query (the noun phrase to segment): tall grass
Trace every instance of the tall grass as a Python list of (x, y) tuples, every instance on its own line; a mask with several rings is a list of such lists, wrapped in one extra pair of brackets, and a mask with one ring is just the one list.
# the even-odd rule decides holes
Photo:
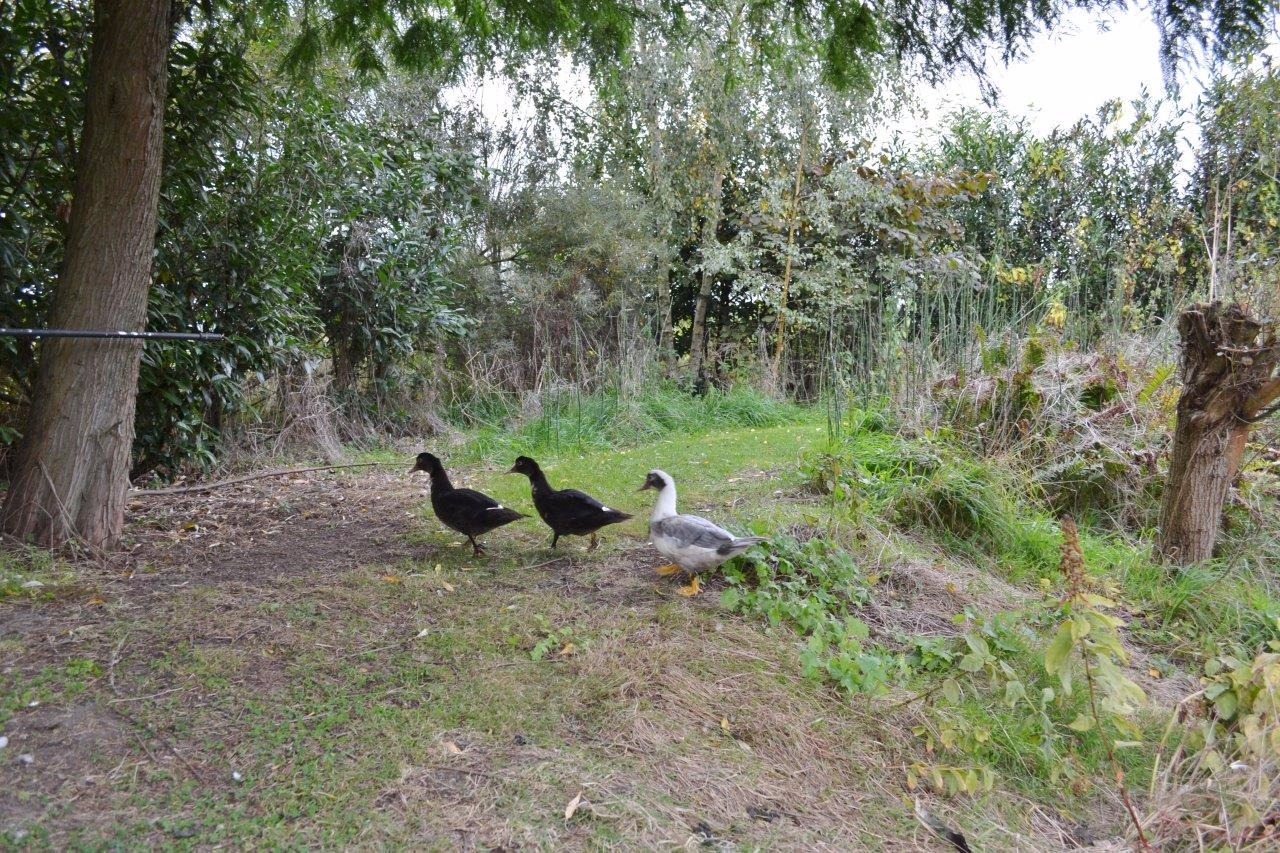
[(725, 392), (714, 388), (700, 396), (691, 395), (672, 386), (655, 384), (637, 395), (625, 395), (611, 389), (589, 394), (573, 391), (545, 393), (535, 402), (533, 414), (511, 401), (493, 399), (471, 409), (471, 414), (485, 412), (476, 432), (457, 455), (460, 460), (602, 450), (638, 444), (674, 434), (694, 436), (717, 428), (772, 426), (800, 419), (805, 411), (801, 406), (769, 397), (753, 389), (739, 386)]

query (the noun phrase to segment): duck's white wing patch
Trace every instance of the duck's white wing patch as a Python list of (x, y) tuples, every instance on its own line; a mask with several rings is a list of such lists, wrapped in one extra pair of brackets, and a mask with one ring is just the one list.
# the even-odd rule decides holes
[(500, 504), (490, 507), (486, 508), (486, 511), (500, 510), (505, 508)]

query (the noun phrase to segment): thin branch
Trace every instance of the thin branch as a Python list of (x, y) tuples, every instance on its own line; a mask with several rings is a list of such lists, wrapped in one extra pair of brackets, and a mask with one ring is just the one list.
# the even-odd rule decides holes
[(1111, 740), (1104, 730), (1096, 702), (1094, 680), (1089, 659), (1089, 648), (1082, 646), (1080, 650), (1087, 682), (1089, 703), (1094, 722), (1097, 727), (1116, 780), (1121, 798), (1137, 834), (1140, 850), (1152, 850), (1145, 835), (1142, 824), (1132, 803), (1125, 781), (1123, 769), (1116, 758)]

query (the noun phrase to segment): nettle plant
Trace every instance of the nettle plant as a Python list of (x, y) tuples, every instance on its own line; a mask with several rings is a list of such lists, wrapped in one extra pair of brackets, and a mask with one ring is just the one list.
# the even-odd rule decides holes
[[(1109, 612), (1116, 604), (1089, 587), (1074, 521), (1064, 517), (1061, 569), (1067, 586), (1063, 598), (1025, 612), (1012, 612), (979, 619), (969, 612), (962, 647), (942, 655), (934, 648), (916, 649), (907, 660), (914, 668), (942, 678), (936, 688), (924, 692), (923, 722), (914, 728), (929, 754), (963, 756), (979, 762), (975, 767), (956, 763), (912, 765), (908, 772), (908, 785), (913, 788), (922, 777), (948, 793), (973, 793), (991, 787), (991, 765), (1009, 758), (1009, 746), (1022, 758), (1035, 757), (1041, 773), (1054, 784), (1066, 778), (1077, 791), (1087, 785), (1091, 753), (1100, 746), (1129, 814), (1138, 826), (1115, 750), (1141, 745), (1141, 731), (1132, 718), (1147, 700), (1143, 690), (1124, 673), (1127, 657), (1119, 634), (1123, 621)], [(1052, 626), (1054, 636), (1041, 653), (1035, 626)], [(991, 698), (994, 693), (1004, 708), (997, 738)]]

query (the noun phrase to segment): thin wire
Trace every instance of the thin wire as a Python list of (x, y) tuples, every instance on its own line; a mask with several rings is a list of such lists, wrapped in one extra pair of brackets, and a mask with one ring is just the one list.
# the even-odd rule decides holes
[(67, 338), (135, 339), (152, 340), (180, 340), (213, 341), (223, 340), (225, 336), (218, 333), (198, 333), (92, 330), (53, 329), (14, 328), (0, 327), (0, 336), (32, 338), (50, 337)]

